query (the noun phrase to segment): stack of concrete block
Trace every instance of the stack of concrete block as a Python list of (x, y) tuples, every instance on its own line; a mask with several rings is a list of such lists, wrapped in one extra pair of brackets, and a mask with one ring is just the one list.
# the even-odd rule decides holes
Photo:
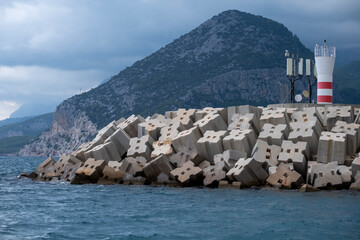
[(287, 164), (281, 163), (277, 168), (275, 174), (270, 174), (270, 176), (266, 179), (267, 183), (268, 183), (272, 186), (280, 188), (284, 188), (291, 189), (299, 187), (304, 181), (301, 175), (297, 172), (293, 170), (290, 170)]
[(119, 167), (119, 169), (135, 177), (141, 176), (143, 173), (143, 169), (147, 162), (147, 161), (148, 160), (141, 156), (136, 156), (138, 157), (128, 157), (124, 159)]
[(224, 166), (227, 170), (227, 171), (234, 167), (237, 161), (241, 158), (246, 158), (249, 156), (244, 152), (242, 152), (234, 150), (227, 150), (222, 153), (223, 154), (218, 154), (214, 156), (214, 164), (216, 164), (220, 162), (224, 162)]
[[(48, 180), (45, 178), (49, 177), (52, 177), (54, 172), (54, 168), (53, 168), (56, 163), (56, 161), (53, 157), (49, 157), (45, 160), (36, 168), (35, 173), (36, 173), (38, 178), (41, 179)], [(50, 174), (52, 175), (49, 175)]]
[(220, 115), (221, 114), (209, 114), (205, 116), (205, 117), (194, 123), (194, 126), (198, 126), (202, 134), (205, 134), (206, 131), (211, 131), (209, 130), (218, 131), (225, 130), (227, 129), (227, 125), (223, 119)]
[(310, 155), (310, 151), (307, 143), (305, 142), (300, 142), (294, 143), (290, 141), (283, 141), (281, 147), (281, 151), (278, 158), (279, 163), (293, 163), (295, 170), (301, 174), (304, 178), (306, 176), (307, 168), (307, 160), (309, 159)]
[(255, 145), (252, 152), (252, 158), (253, 158), (262, 165), (264, 169), (266, 169), (270, 166), (277, 166), (278, 164), (278, 157), (281, 151), (281, 147), (276, 145), (270, 145), (266, 142), (264, 141), (259, 139)]
[(160, 155), (160, 156), (151, 161), (144, 166), (143, 170), (146, 177), (150, 182), (156, 181), (160, 173), (163, 173), (169, 176), (170, 176), (170, 172), (174, 169), (173, 168), (168, 159), (165, 155)]
[(112, 161), (107, 163), (109, 164), (103, 168), (103, 176), (99, 178), (98, 182), (96, 183), (106, 185), (114, 184), (118, 184), (122, 182), (124, 177), (126, 173), (125, 172), (121, 170), (121, 165), (123, 164), (116, 161)]
[(249, 158), (247, 159), (243, 158), (238, 160), (238, 161), (233, 168), (228, 171), (226, 175), (229, 180), (232, 181), (238, 181), (244, 184), (249, 187), (254, 186), (263, 185), (268, 176), (268, 173), (262, 168), (261, 164), (254, 159), (253, 158)]
[(230, 131), (229, 135), (224, 137), (223, 142), (224, 151), (225, 150), (231, 150), (229, 149), (235, 150), (246, 153), (247, 157), (249, 157), (254, 146), (256, 142), (256, 136), (253, 130), (250, 129), (244, 130), (235, 129), (235, 130)]
[(138, 124), (138, 137), (141, 137), (145, 135), (150, 135), (156, 142), (160, 136), (160, 130), (164, 127), (168, 125), (164, 123), (159, 121), (158, 119), (151, 119), (150, 121), (144, 122)]
[(153, 149), (154, 149), (151, 154), (151, 158), (155, 158), (162, 154), (163, 154), (169, 157), (169, 156), (173, 154), (172, 141), (171, 139), (167, 139), (163, 141), (160, 140), (153, 143)]
[(320, 114), (324, 126), (326, 127), (327, 131), (330, 131), (335, 125), (337, 121), (344, 121), (348, 123), (353, 123), (354, 121), (354, 108), (351, 106), (329, 106), (324, 107), (318, 107), (317, 109)]
[(119, 128), (123, 129), (129, 136), (131, 138), (139, 137), (138, 136), (138, 124), (139, 124), (146, 121), (140, 116), (131, 115), (130, 117), (129, 117), (124, 121), (119, 124), (118, 127)]
[(160, 130), (160, 136), (159, 140), (162, 141), (166, 141), (164, 140), (171, 139), (171, 140), (174, 138), (181, 132), (186, 130), (184, 126), (183, 126), (181, 122), (171, 122), (170, 124), (164, 127)]
[(319, 141), (317, 158), (317, 162), (321, 163), (336, 162), (339, 164), (344, 164), (345, 162), (346, 150), (346, 135), (347, 134), (343, 133), (322, 132)]
[(198, 140), (202, 137), (202, 135), (198, 127), (196, 126), (194, 127), (189, 129), (181, 132), (172, 140), (172, 144), (175, 150), (178, 151), (182, 149), (184, 147), (186, 147), (190, 149), (198, 151), (197, 150), (197, 146), (196, 144)]
[(291, 130), (289, 134), (288, 139), (294, 142), (300, 141), (307, 142), (309, 146), (310, 152), (312, 155), (316, 155), (318, 150), (318, 143), (320, 135), (319, 134), (316, 130), (316, 122), (314, 121), (309, 121), (307, 122), (294, 122), (290, 123), (290, 130)]
[(195, 166), (193, 162), (191, 161), (186, 161), (182, 166), (182, 167), (174, 169), (170, 173), (173, 178), (183, 186), (187, 186), (196, 185), (200, 182), (202, 181), (203, 171), (200, 167)]
[(273, 145), (273, 144), (276, 145), (281, 146), (281, 142), (288, 137), (289, 133), (289, 129), (288, 125), (284, 124), (272, 125), (274, 124), (265, 123), (263, 126), (262, 130), (259, 135), (258, 139), (260, 139), (266, 141), (268, 144)]
[(226, 171), (225, 164), (222, 160), (222, 162), (219, 162), (214, 165), (211, 165), (203, 169), (203, 174), (205, 177), (203, 181), (204, 186), (216, 186), (220, 180), (222, 180), (226, 178)]
[(130, 139), (130, 148), (128, 149), (127, 156), (132, 157), (142, 156), (143, 157), (149, 161), (151, 160), (152, 145), (154, 141), (150, 135), (146, 135), (139, 138), (135, 137)]
[(173, 118), (173, 122), (181, 122), (183, 126), (187, 129), (189, 129), (193, 127), (193, 123), (195, 122), (195, 114), (196, 110), (194, 109), (190, 109), (188, 110), (184, 109), (180, 109), (176, 112), (176, 116), (177, 117)]
[(202, 119), (206, 116), (217, 114), (219, 114), (227, 125), (228, 120), (227, 117), (227, 109), (223, 108), (218, 108), (206, 107), (201, 110), (196, 111), (195, 116), (195, 122), (196, 122)]
[(97, 136), (90, 142), (84, 143), (79, 146), (77, 150), (74, 151), (71, 155), (72, 155), (81, 160), (82, 161), (86, 161), (85, 152), (91, 151), (90, 150), (99, 145), (104, 143), (104, 140), (101, 138)]
[(311, 167), (311, 185), (312, 185), (317, 188), (330, 188), (328, 187), (336, 188), (340, 187), (344, 184), (349, 184), (349, 179), (350, 181), (352, 179), (348, 177), (352, 175), (351, 174), (349, 169), (348, 169), (344, 166), (339, 166), (337, 162), (329, 162), (331, 163), (324, 164), (320, 163), (316, 164)]
[(344, 133), (346, 134), (347, 144), (347, 155), (355, 155), (355, 154), (360, 146), (360, 126), (359, 124), (351, 123), (347, 123), (343, 121), (337, 121), (335, 125), (332, 129), (331, 131), (337, 133)]
[(119, 128), (110, 136), (105, 140), (105, 144), (110, 142), (114, 144), (115, 144), (116, 148), (118, 153), (121, 157), (126, 153), (130, 146), (130, 138), (128, 134), (121, 128)]
[(289, 125), (289, 119), (286, 108), (278, 108), (274, 110), (264, 110), (260, 118), (260, 125), (261, 129), (263, 127), (265, 123), (269, 123), (275, 125), (283, 124), (288, 125)]
[(354, 190), (360, 190), (360, 172), (357, 172), (357, 173), (354, 178), (354, 182), (350, 185), (349, 189)]
[(207, 131), (202, 138), (200, 138), (197, 142), (197, 147), (199, 154), (202, 158), (206, 159), (212, 163), (213, 163), (213, 159), (215, 155), (223, 152), (224, 151), (222, 141), (223, 143), (223, 138), (227, 135), (227, 131), (216, 131), (218, 132), (212, 131)]
[(175, 154), (171, 155), (169, 158), (170, 163), (176, 168), (182, 167), (183, 164), (188, 161), (192, 161), (195, 165), (199, 165), (202, 161), (202, 159), (199, 155), (197, 151), (196, 151), (185, 147), (183, 148)]
[(256, 118), (254, 114), (252, 113), (248, 113), (244, 115), (234, 114), (232, 117), (231, 122), (228, 127), (228, 130), (233, 130), (235, 129), (242, 130), (253, 129), (257, 136), (260, 131), (261, 131), (260, 126), (259, 118)]
[[(262, 113), (263, 110), (260, 108), (248, 105), (243, 105), (241, 106), (231, 106), (227, 108), (228, 125), (232, 124), (231, 123), (232, 118), (234, 114), (238, 114), (241, 116), (242, 116), (249, 113), (253, 113), (254, 115), (254, 119), (260, 119), (260, 117)], [(258, 129), (262, 128), (260, 126), (260, 125), (255, 127)], [(254, 122), (255, 124), (258, 122)]]
[(107, 164), (104, 160), (96, 160), (92, 158), (88, 158), (82, 165), (79, 169), (77, 169), (75, 178), (71, 181), (71, 184), (81, 184), (92, 183), (96, 183), (103, 174), (103, 170)]

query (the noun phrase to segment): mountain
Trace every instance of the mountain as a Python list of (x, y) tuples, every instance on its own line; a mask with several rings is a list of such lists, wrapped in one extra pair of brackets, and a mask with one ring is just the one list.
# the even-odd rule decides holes
[(0, 126), (0, 154), (13, 154), (18, 152), (19, 150), (46, 130), (50, 129), (54, 118), (54, 113), (44, 114), (39, 116), (31, 117), (23, 121)]
[(7, 118), (3, 120), (0, 120), (0, 127), (6, 125), (10, 124), (23, 122), (33, 117), (27, 116), (27, 117), (17, 118)]
[[(198, 27), (147, 57), (135, 63), (114, 76), (107, 82), (87, 92), (68, 99), (61, 103), (57, 108), (52, 129), (31, 144), (26, 146), (19, 153), (23, 155), (57, 155), (64, 152), (70, 152), (82, 142), (87, 141), (96, 134), (96, 130), (104, 126), (110, 121), (133, 114), (150, 115), (156, 112), (180, 108), (200, 108), (205, 106), (224, 107), (231, 105), (251, 104), (256, 105), (272, 103), (278, 103), (280, 98), (280, 84), (289, 84), (285, 74), (285, 60), (284, 53), (286, 49), (305, 58), (313, 58), (313, 53), (301, 43), (298, 37), (290, 32), (285, 26), (270, 19), (234, 10), (229, 10), (211, 18)], [(304, 82), (298, 82), (297, 88), (304, 89)]]
[(360, 60), (356, 60), (358, 61), (353, 61), (345, 65), (335, 68), (333, 77), (334, 81), (334, 101), (343, 103), (352, 104), (360, 104)]
[(29, 116), (36, 116), (44, 114), (51, 112), (54, 112), (59, 102), (35, 102), (33, 103), (29, 103), (21, 105), (20, 108), (11, 114), (10, 118), (21, 118)]

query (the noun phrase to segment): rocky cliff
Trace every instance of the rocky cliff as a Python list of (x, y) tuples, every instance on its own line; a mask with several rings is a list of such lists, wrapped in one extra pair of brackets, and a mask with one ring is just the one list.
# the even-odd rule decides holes
[(81, 142), (89, 140), (97, 131), (112, 120), (135, 114), (150, 115), (156, 112), (162, 112), (179, 108), (201, 108), (205, 106), (223, 107), (250, 103), (254, 105), (280, 102), (279, 82), (286, 85), (284, 49), (299, 53), (302, 57), (311, 58), (312, 54), (284, 25), (262, 17), (230, 9), (208, 20), (195, 29), (179, 38), (142, 60), (138, 61), (111, 78), (111, 80), (88, 92), (70, 98), (58, 105), (52, 129), (20, 151), (20, 155), (56, 155), (74, 150)]

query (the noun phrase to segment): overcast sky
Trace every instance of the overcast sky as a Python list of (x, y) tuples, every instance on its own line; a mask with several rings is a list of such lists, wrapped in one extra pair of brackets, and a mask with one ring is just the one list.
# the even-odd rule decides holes
[(236, 9), (270, 18), (284, 24), (289, 30), (298, 35), (301, 41), (312, 50), (314, 43), (321, 43), (325, 37), (330, 45), (336, 45), (337, 49), (360, 50), (360, 0), (354, 0), (274, 0), (115, 0), (100, 1), (94, 0), (30, 0), (22, 1), (0, 0), (0, 119), (6, 118), (22, 104), (44, 102), (55, 105), (68, 97), (95, 86), (106, 78), (116, 74), (125, 67), (146, 56), (196, 27), (206, 20), (228, 9)]

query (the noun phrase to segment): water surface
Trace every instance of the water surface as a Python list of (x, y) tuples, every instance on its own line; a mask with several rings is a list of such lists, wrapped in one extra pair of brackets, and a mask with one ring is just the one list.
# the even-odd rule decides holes
[(302, 193), (294, 191), (189, 188), (156, 187), (146, 186), (129, 186), (73, 185), (57, 182), (36, 182), (26, 179), (16, 179), (20, 172), (33, 170), (45, 159), (30, 157), (0, 157), (0, 239), (215, 239), (360, 239), (360, 193), (352, 191), (327, 191), (312, 193)]

